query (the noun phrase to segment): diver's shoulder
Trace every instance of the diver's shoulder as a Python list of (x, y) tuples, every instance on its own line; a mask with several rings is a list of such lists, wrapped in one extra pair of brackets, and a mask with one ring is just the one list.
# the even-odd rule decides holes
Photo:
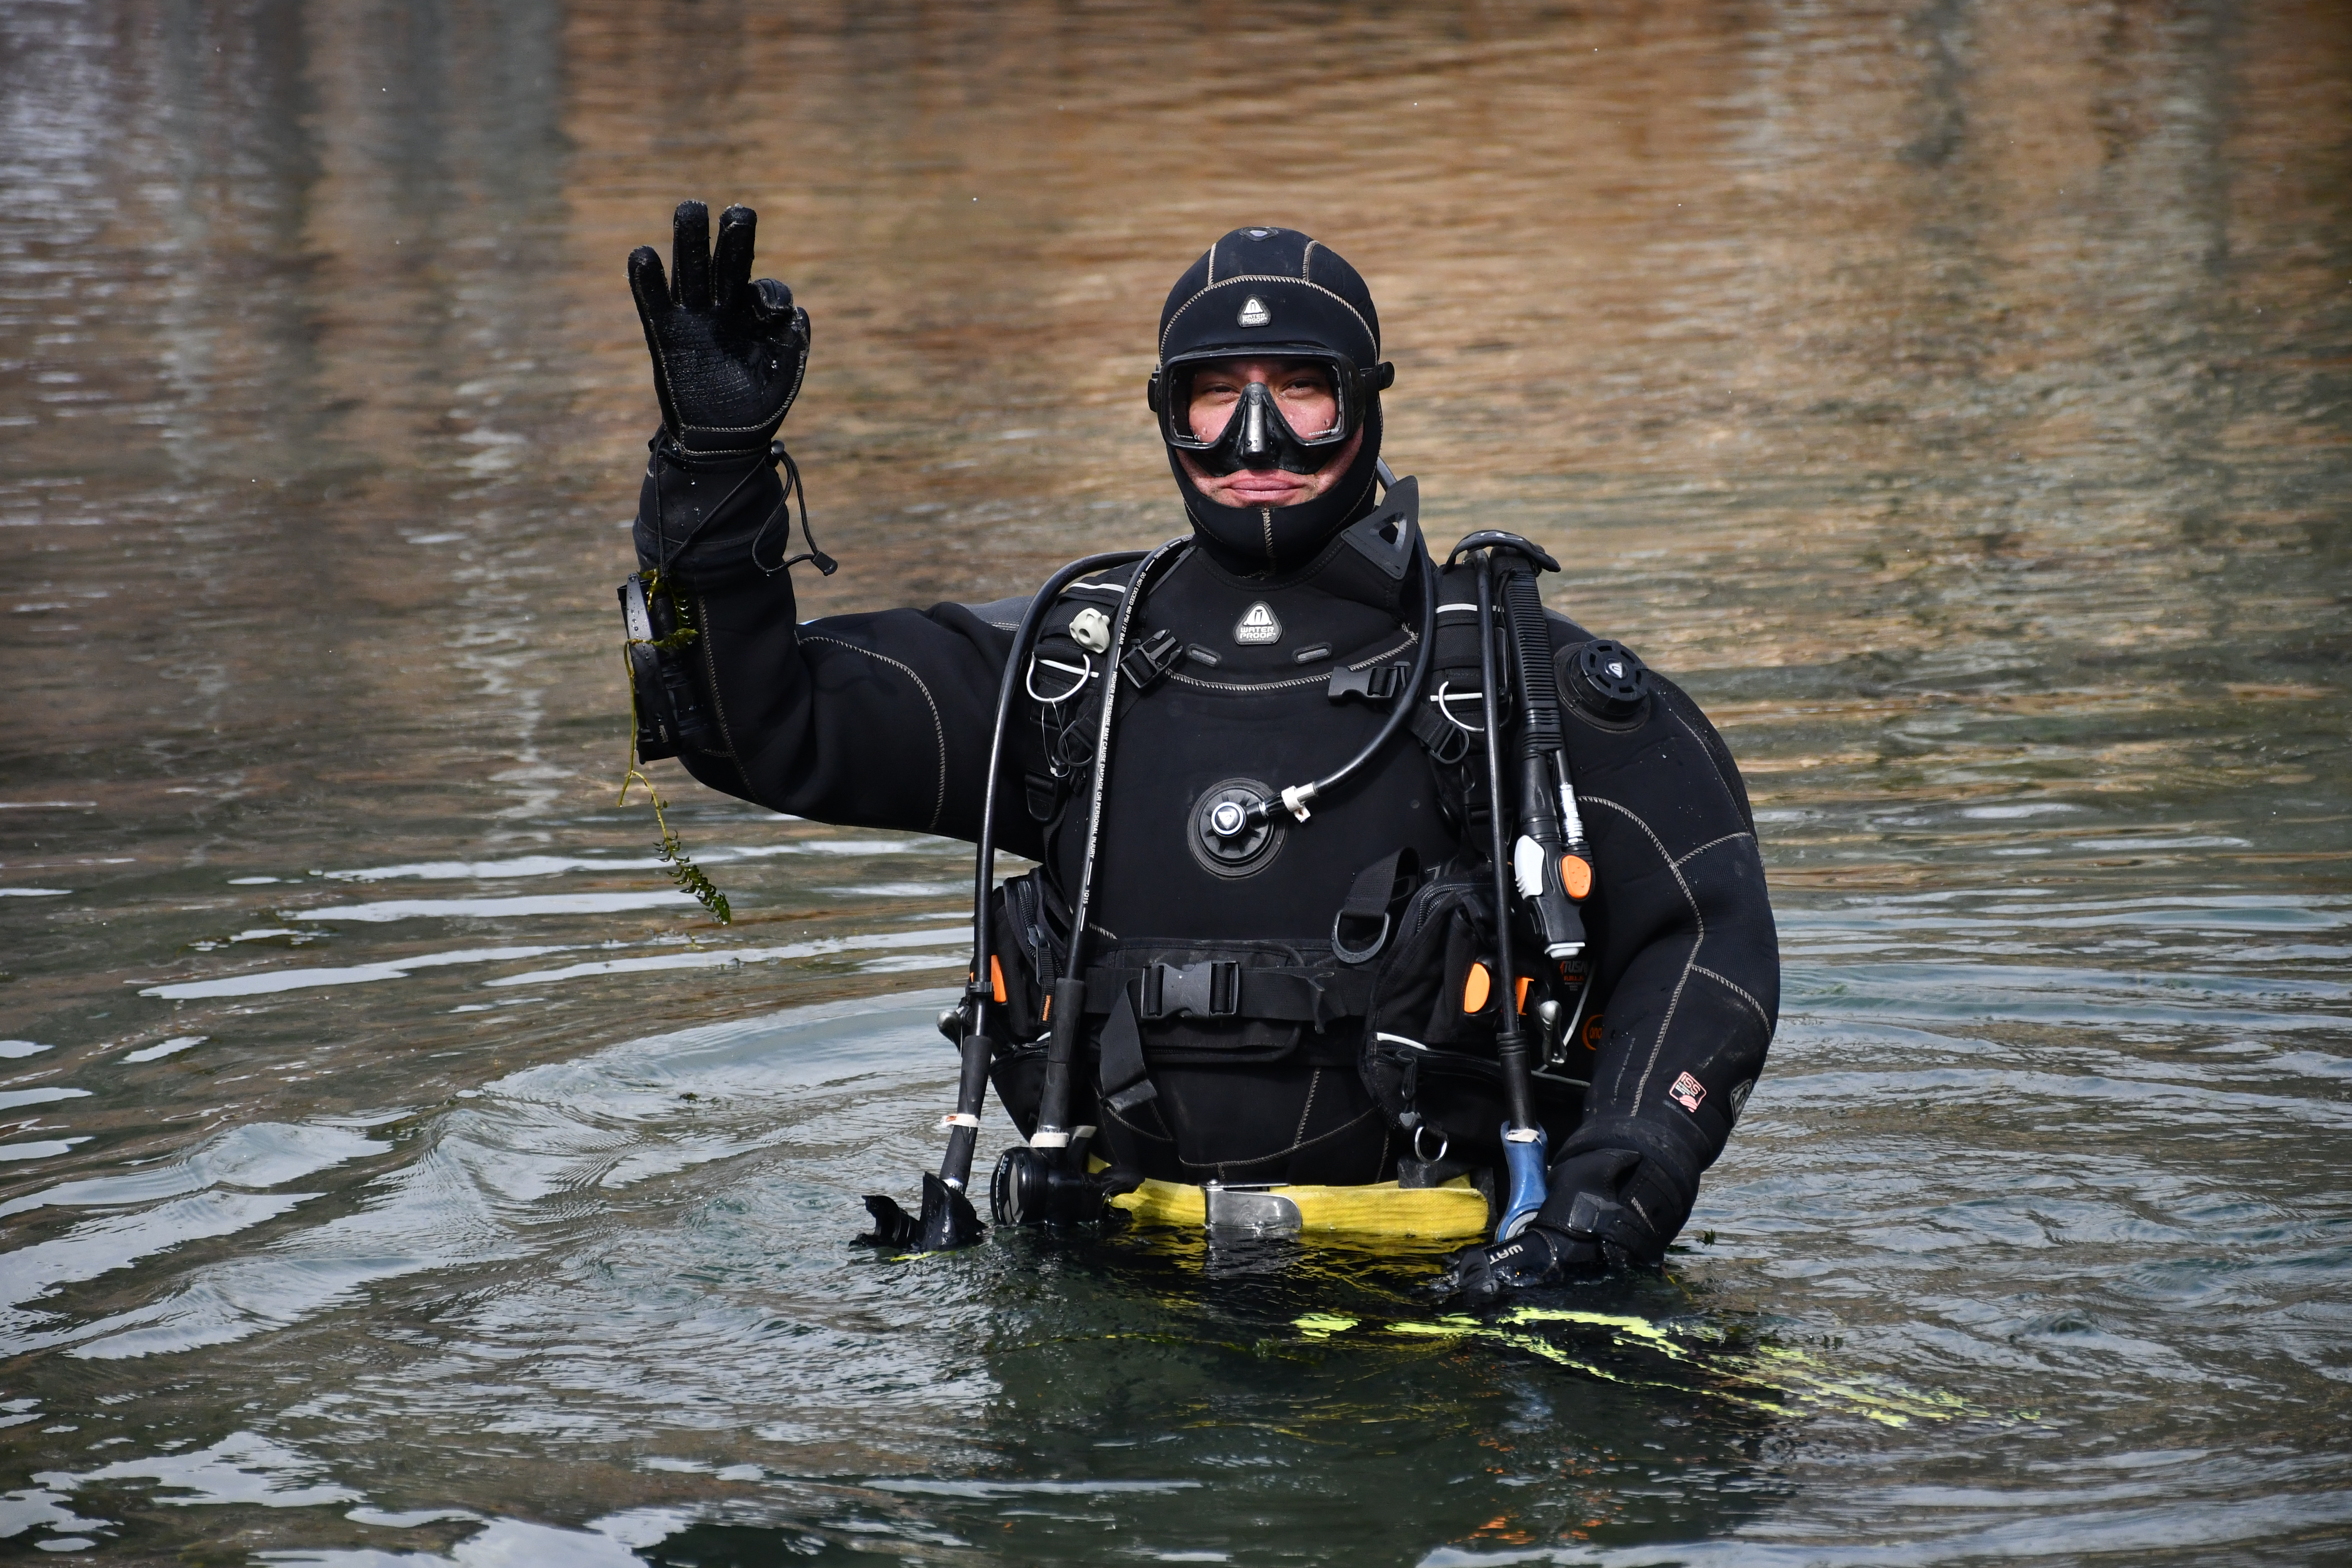
[(1544, 615), (1551, 633), (1553, 647), (1558, 651), (1599, 639), (1597, 635), (1560, 611), (1546, 605)]

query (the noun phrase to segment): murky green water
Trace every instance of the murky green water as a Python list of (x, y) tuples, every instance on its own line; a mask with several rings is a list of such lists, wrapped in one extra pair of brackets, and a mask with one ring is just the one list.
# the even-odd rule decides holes
[[(0, 763), (0, 1550), (200, 1562), (758, 1564), (782, 1561), (1688, 1563), (2326, 1563), (2352, 1556), (2352, 24), (2307, 5), (947, 6), (18, 3), (0, 7), (0, 639), (8, 672)], [(960, 847), (778, 820), (700, 793), (665, 764), (679, 826), (740, 912), (723, 931), (668, 889), (643, 805), (614, 805), (624, 743), (613, 597), (651, 403), (620, 260), (685, 194), (759, 205), (765, 252), (817, 318), (811, 384), (788, 428), (842, 575), (806, 593), (813, 611), (1013, 593), (1073, 552), (1160, 538), (1176, 519), (1139, 392), (1160, 291), (1215, 232), (1270, 217), (1327, 237), (1373, 281), (1400, 369), (1390, 454), (1433, 498), (1435, 533), (1519, 527), (1571, 563), (1552, 600), (1686, 681), (1747, 766), (1784, 918), (1789, 1001), (1772, 1065), (1664, 1281), (1590, 1287), (1554, 1317), (1449, 1327), (1417, 1291), (1427, 1259), (1019, 1237), (909, 1267), (851, 1248), (863, 1191), (912, 1193), (953, 1066), (928, 1023), (957, 966)]]

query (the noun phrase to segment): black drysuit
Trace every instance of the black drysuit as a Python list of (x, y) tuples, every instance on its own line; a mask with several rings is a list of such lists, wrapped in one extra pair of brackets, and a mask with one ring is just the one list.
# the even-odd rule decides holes
[[(1305, 823), (1283, 822), (1275, 849), (1239, 877), (1197, 850), (1195, 823), (1205, 791), (1244, 780), (1263, 795), (1329, 771), (1378, 730), (1380, 704), (1335, 699), (1332, 674), (1411, 660), (1419, 638), (1421, 579), (1343, 534), (1295, 571), (1252, 574), (1190, 544), (1161, 563), (1129, 637), (1165, 628), (1190, 652), (1117, 714), (1097, 876), (1094, 965), (1115, 979), (1217, 952), (1266, 971), (1265, 994), (1316, 961), (1329, 966), (1333, 915), (1366, 863), (1409, 845), (1425, 868), (1447, 860), (1468, 830), (1424, 746), (1406, 732)], [(1778, 950), (1750, 811), (1731, 755), (1694, 702), (1660, 678), (1639, 712), (1615, 724), (1565, 704), (1569, 755), (1592, 850), (1596, 889), (1584, 906), (1592, 979), (1571, 1071), (1591, 1088), (1543, 1105), (1556, 1160), (1608, 1149), (1642, 1156), (1656, 1248), (1678, 1230), (1761, 1068), (1778, 1013)], [(823, 822), (978, 837), (996, 691), (1023, 604), (891, 610), (797, 622), (791, 575), (755, 564), (754, 533), (780, 500), (776, 478), (745, 463), (668, 460), (648, 467), (636, 538), (644, 564), (662, 567), (701, 631), (689, 654), (719, 746), (680, 758), (705, 784), (769, 807)], [(1363, 1183), (1391, 1176), (1405, 1144), (1358, 1073), (1361, 1019), (1307, 1017), (1294, 1008), (1286, 1018), (1171, 1021), (1142, 1031), (1155, 1100), (1123, 1117), (1083, 1092), (1075, 1121), (1100, 1125), (1118, 1164), (1166, 1179)], [(1066, 900), (1075, 894), (1094, 733), (1084, 672), (1101, 669), (1070, 625), (1089, 605), (1115, 615), (1131, 566), (1074, 587), (1054, 606), (1010, 727), (997, 817), (1000, 847), (1039, 860)], [(999, 1060), (996, 1083), (1024, 1129), (1034, 1116), (1034, 1050)], [(1553, 641), (1565, 658), (1591, 635), (1553, 615)], [(1262, 605), (1278, 626), (1275, 640), (1240, 630)]]

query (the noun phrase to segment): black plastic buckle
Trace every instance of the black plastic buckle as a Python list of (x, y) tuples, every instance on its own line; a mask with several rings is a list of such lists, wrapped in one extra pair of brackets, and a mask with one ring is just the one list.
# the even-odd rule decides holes
[(1387, 702), (1394, 700), (1401, 690), (1409, 672), (1409, 665), (1399, 662), (1374, 666), (1369, 668), (1334, 670), (1329, 679), (1328, 698), (1335, 702), (1356, 697), (1370, 702)]
[(1172, 633), (1163, 628), (1155, 632), (1123, 656), (1120, 662), (1121, 677), (1138, 692), (1147, 690), (1164, 676), (1182, 656), (1182, 644)]
[(1024, 779), (1026, 808), (1034, 820), (1042, 824), (1051, 822), (1060, 808), (1062, 791), (1060, 781), (1048, 774), (1025, 773)]
[(1210, 961), (1179, 966), (1158, 962), (1145, 968), (1141, 976), (1139, 1017), (1153, 1021), (1181, 1015), (1213, 1017), (1234, 1016), (1238, 1012), (1240, 985), (1237, 961)]

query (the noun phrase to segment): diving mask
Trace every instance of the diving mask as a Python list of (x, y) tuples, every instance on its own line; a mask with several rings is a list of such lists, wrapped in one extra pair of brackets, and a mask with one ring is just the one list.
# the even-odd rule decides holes
[(1179, 357), (1153, 375), (1147, 396), (1160, 418), (1169, 446), (1193, 458), (1209, 473), (1221, 477), (1239, 470), (1276, 468), (1303, 475), (1322, 469), (1362, 424), (1372, 397), (1393, 379), (1392, 366), (1383, 363), (1361, 371), (1342, 356), (1286, 346), (1246, 357), (1222, 352)]

